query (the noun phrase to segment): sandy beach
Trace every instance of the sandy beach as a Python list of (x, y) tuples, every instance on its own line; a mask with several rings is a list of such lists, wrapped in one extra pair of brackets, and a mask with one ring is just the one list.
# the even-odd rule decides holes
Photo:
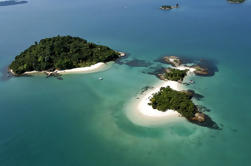
[[(96, 72), (103, 71), (109, 68), (114, 62), (102, 63), (104, 62), (100, 62), (98, 63), (90, 66), (84, 67), (76, 68), (64, 70), (56, 70), (52, 72), (44, 71), (33, 71), (25, 72), (24, 74), (28, 75), (39, 74), (43, 74), (45, 73), (50, 74), (54, 72), (54, 73), (61, 74), (66, 74), (83, 73), (92, 73)], [(9, 71), (13, 73), (13, 71), (11, 70)]]
[(173, 89), (179, 91), (183, 90), (183, 85), (175, 81), (160, 81), (160, 82), (156, 84), (153, 88), (146, 91), (141, 95), (136, 98), (138, 99), (133, 99), (130, 103), (126, 113), (128, 118), (134, 123), (138, 125), (145, 126), (156, 126), (165, 124), (179, 120), (183, 120), (183, 119), (179, 113), (173, 110), (168, 110), (165, 112), (158, 111), (157, 109), (153, 109), (148, 103), (150, 102), (150, 99), (154, 93), (157, 93), (161, 87), (165, 87), (169, 86)]
[(88, 73), (97, 72), (102, 70), (106, 68), (107, 67), (109, 66), (105, 63), (101, 62), (98, 63), (87, 67), (73, 68), (74, 69), (61, 70), (57, 70), (54, 72), (60, 73), (58, 74), (63, 74), (78, 73)]

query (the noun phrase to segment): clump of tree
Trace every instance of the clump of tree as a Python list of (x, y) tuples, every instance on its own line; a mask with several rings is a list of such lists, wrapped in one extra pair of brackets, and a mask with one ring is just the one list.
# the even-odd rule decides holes
[(176, 81), (183, 81), (183, 80), (186, 75), (188, 71), (189, 70), (181, 70), (172, 68), (168, 68), (165, 74), (164, 75), (165, 78), (169, 80)]
[(178, 112), (183, 116), (190, 120), (192, 119), (197, 111), (197, 107), (195, 105), (191, 100), (192, 96), (184, 92), (175, 91), (168, 86), (167, 88), (162, 87), (159, 92), (155, 93), (151, 99), (149, 105), (151, 105), (153, 108), (164, 112), (169, 109), (174, 110)]
[(106, 46), (97, 45), (81, 38), (77, 37), (65, 36), (58, 36), (56, 37), (42, 39), (39, 43), (35, 42), (34, 44), (24, 51), (19, 55), (15, 57), (15, 60), (11, 63), (10, 68), (13, 72), (17, 74), (21, 74), (27, 71), (34, 71), (32, 70), (41, 71), (53, 71), (57, 69), (60, 70), (69, 69), (88, 66), (95, 64), (99, 62), (106, 62), (115, 60), (119, 57), (119, 53), (113, 50)]
[(241, 3), (245, 2), (245, 0), (226, 0), (230, 3)]

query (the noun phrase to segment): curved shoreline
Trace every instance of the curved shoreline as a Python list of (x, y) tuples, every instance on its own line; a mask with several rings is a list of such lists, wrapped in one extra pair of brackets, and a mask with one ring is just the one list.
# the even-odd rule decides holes
[[(114, 61), (111, 61), (106, 63), (104, 62), (99, 62), (90, 66), (76, 68), (70, 69), (61, 70), (47, 71), (29, 71), (25, 72), (22, 74), (20, 76), (25, 75), (43, 74), (46, 74), (50, 76), (50, 75), (55, 74), (66, 74), (83, 73), (92, 73), (102, 71), (107, 69), (111, 66), (109, 65), (114, 63)], [(126, 56), (126, 53), (122, 52), (118, 52), (119, 54), (119, 58), (122, 57)], [(14, 73), (12, 69), (9, 69), (9, 72), (14, 76), (19, 76), (15, 73)]]
[[(181, 120), (185, 120), (185, 118), (175, 110), (168, 110), (164, 112), (152, 108), (152, 106), (148, 104), (153, 94), (158, 92), (159, 91), (161, 87), (166, 87), (168, 86), (173, 89), (177, 91), (181, 91), (186, 90), (185, 86), (183, 84), (176, 81), (172, 81), (168, 80), (166, 81), (160, 80), (158, 83), (153, 86), (153, 89), (149, 89), (139, 96), (137, 96), (137, 99), (132, 99), (132, 100), (129, 105), (126, 112), (127, 117), (134, 123), (138, 125), (145, 126), (156, 126), (163, 125), (168, 123), (175, 122)], [(192, 76), (194, 73), (195, 69), (190, 67), (184, 66), (181, 66), (177, 67), (173, 67), (180, 70), (184, 70), (188, 69), (189, 70), (187, 74), (186, 78)]]
[(169, 86), (173, 89), (181, 91), (182, 89), (183, 91), (182, 84), (179, 83), (174, 81), (161, 81), (156, 84), (155, 84), (153, 89), (150, 89), (146, 91), (141, 95), (137, 97), (138, 101), (134, 98), (130, 103), (127, 109), (126, 114), (129, 119), (134, 123), (138, 125), (145, 126), (156, 126), (161, 125), (183, 119), (179, 113), (173, 110), (167, 110), (166, 112), (162, 112), (156, 109), (154, 109), (149, 105), (150, 99), (154, 93), (157, 93), (161, 87), (164, 87)]
[[(53, 74), (68, 74), (85, 73), (92, 73), (102, 71), (108, 68), (109, 68), (110, 65), (108, 65), (114, 62), (102, 63), (104, 62), (99, 62), (99, 63), (86, 67), (75, 68), (71, 69), (62, 70), (48, 71), (31, 71), (23, 73), (22, 75), (27, 75), (44, 74), (50, 75)], [(9, 70), (11, 74), (13, 74), (15, 76), (17, 75), (11, 70)]]

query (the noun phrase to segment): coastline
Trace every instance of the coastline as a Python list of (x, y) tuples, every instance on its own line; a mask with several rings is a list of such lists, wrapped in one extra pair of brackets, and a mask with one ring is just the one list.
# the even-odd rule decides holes
[[(177, 81), (164, 80), (160, 80), (152, 87), (154, 88), (149, 89), (139, 96), (133, 99), (132, 100), (128, 106), (126, 113), (127, 117), (134, 123), (138, 125), (145, 126), (157, 126), (166, 124), (182, 120), (186, 120), (185, 119), (181, 114), (174, 110), (168, 110), (164, 112), (152, 108), (152, 106), (148, 104), (150, 100), (154, 93), (157, 93), (160, 89), (162, 87), (166, 87), (168, 86), (174, 90), (179, 91), (181, 91), (186, 90), (185, 85)], [(177, 67), (173, 67), (180, 70), (184, 70), (188, 69), (189, 71), (187, 72), (186, 79), (189, 77), (193, 76), (194, 74), (195, 69), (191, 67), (181, 65), (181, 66)]]
[[(44, 74), (48, 75), (57, 74), (65, 74), (88, 73), (92, 73), (102, 71), (109, 68), (110, 64), (114, 62), (102, 63), (104, 62), (100, 62), (98, 63), (90, 66), (77, 68), (63, 70), (47, 71), (31, 71), (23, 73), (22, 75), (27, 75)], [(12, 75), (17, 76), (11, 69), (9, 71)]]
[[(70, 69), (61, 70), (47, 71), (28, 71), (23, 73), (22, 75), (28, 75), (41, 74), (45, 74), (49, 76), (55, 74), (68, 74), (85, 73), (92, 73), (102, 71), (108, 69), (114, 62), (115, 61), (111, 61), (106, 63), (102, 62), (99, 62), (90, 66), (76, 68)], [(118, 52), (119, 54), (119, 58), (126, 56), (126, 53), (122, 52)], [(15, 73), (14, 73), (12, 69), (9, 69), (9, 72), (14, 76), (19, 76)]]
[(176, 111), (172, 110), (168, 110), (165, 112), (160, 111), (156, 109), (154, 109), (149, 105), (150, 99), (154, 93), (157, 93), (161, 87), (164, 87), (169, 86), (173, 89), (179, 91), (183, 90), (182, 84), (175, 81), (164, 81), (160, 80), (157, 84), (154, 85), (152, 89), (149, 89), (139, 96), (138, 95), (136, 100), (134, 97), (130, 103), (126, 112), (127, 117), (134, 123), (138, 125), (145, 126), (157, 126), (183, 119), (180, 114)]
[(64, 74), (79, 73), (89, 73), (101, 71), (101, 70), (106, 68), (108, 65), (106, 63), (100, 62), (98, 63), (97, 63), (93, 65), (85, 67), (76, 68), (63, 70), (55, 70), (54, 72), (58, 73), (59, 74)]

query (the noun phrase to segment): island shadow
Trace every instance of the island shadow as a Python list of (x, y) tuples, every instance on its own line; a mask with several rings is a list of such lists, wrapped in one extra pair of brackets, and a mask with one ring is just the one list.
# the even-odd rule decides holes
[(142, 71), (142, 73), (156, 76), (158, 78), (159, 78), (158, 75), (159, 74), (166, 72), (165, 71), (165, 67), (161, 66), (162, 65), (159, 65), (155, 66), (151, 66), (146, 69), (147, 70)]
[(10, 6), (24, 4), (28, 3), (28, 1), (23, 1), (11, 0), (8, 0), (0, 2), (0, 6)]
[(117, 64), (130, 66), (131, 67), (148, 67), (152, 65), (152, 63), (147, 61), (135, 58), (130, 60), (126, 59), (119, 59), (116, 61), (115, 61)]

